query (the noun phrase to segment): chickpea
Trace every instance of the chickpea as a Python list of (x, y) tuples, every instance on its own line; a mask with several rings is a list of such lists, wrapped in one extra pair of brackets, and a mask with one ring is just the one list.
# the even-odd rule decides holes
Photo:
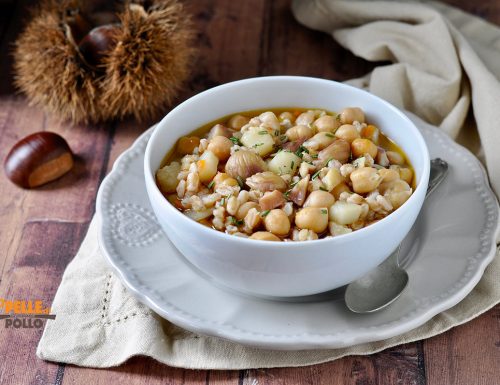
[(303, 139), (302, 140), (311, 138), (314, 134), (314, 130), (310, 127), (305, 125), (297, 125), (288, 129), (285, 133), (285, 134), (290, 141), (295, 141), (301, 139)]
[(248, 213), (250, 209), (254, 208), (260, 211), (260, 209), (259, 205), (255, 202), (246, 202), (241, 205), (238, 209), (235, 216), (239, 220), (244, 219)]
[(273, 209), (265, 216), (264, 221), (265, 226), (266, 230), (276, 235), (287, 235), (290, 230), (290, 222), (288, 217), (284, 211), (280, 209)]
[(194, 149), (198, 147), (200, 143), (200, 138), (199, 138), (195, 136), (190, 136), (192, 137), (181, 137), (178, 142), (177, 145), (177, 152), (181, 155), (192, 154), (194, 150)]
[(218, 172), (213, 179), (214, 185), (215, 189), (216, 188), (222, 185), (233, 186), (239, 185), (238, 184), (237, 180), (231, 177), (227, 174), (226, 173)]
[(375, 158), (378, 152), (378, 148), (377, 147), (371, 140), (367, 139), (355, 139), (351, 144), (351, 149), (353, 156), (357, 158), (358, 157), (362, 156), (367, 153), (368, 154), (373, 158)]
[(400, 179), (398, 179), (393, 181), (381, 184), (379, 189), (381, 194), (386, 195), (387, 193), (412, 191), (412, 190), (408, 183)]
[(315, 118), (315, 114), (314, 111), (308, 111), (301, 113), (296, 119), (296, 124), (299, 125), (307, 125), (312, 124)]
[(228, 138), (232, 137), (233, 132), (228, 128), (221, 124), (215, 124), (217, 125), (213, 126), (208, 135), (208, 139), (210, 139), (216, 136), (224, 136)]
[(328, 225), (328, 209), (325, 207), (304, 207), (296, 213), (295, 222), (296, 226), (302, 229), (308, 229), (313, 231), (318, 234), (325, 231)]
[(340, 121), (334, 117), (330, 115), (323, 115), (314, 121), (313, 125), (317, 130), (319, 132), (332, 132), (339, 127), (340, 123)]
[(274, 113), (270, 111), (265, 111), (267, 112), (264, 112), (259, 115), (259, 119), (261, 120), (263, 126), (271, 128), (273, 130), (280, 130), (280, 124), (278, 119)]
[(265, 231), (260, 231), (252, 234), (249, 238), (252, 239), (257, 240), (272, 241), (276, 241), (280, 242), (282, 240), (281, 239), (272, 233)]
[(231, 117), (228, 122), (228, 126), (233, 129), (235, 130), (239, 130), (245, 125), (249, 122), (249, 118), (239, 114)]
[(329, 207), (334, 204), (335, 200), (334, 196), (328, 192), (320, 190), (317, 190), (310, 193), (304, 204), (304, 207)]
[(363, 110), (357, 107), (350, 107), (342, 110), (340, 114), (340, 121), (344, 124), (351, 124), (355, 121), (358, 121), (359, 123), (363, 123), (365, 122), (365, 118)]
[(319, 132), (311, 138), (304, 142), (303, 146), (309, 149), (320, 151), (324, 149), (334, 142), (336, 139), (334, 135), (332, 133), (328, 132)]
[(223, 136), (214, 136), (210, 141), (208, 145), (207, 150), (212, 151), (221, 161), (225, 161), (229, 158), (231, 150), (233, 143), (227, 137)]
[(358, 131), (353, 125), (349, 124), (345, 124), (341, 126), (340, 126), (335, 133), (335, 136), (338, 138), (343, 139), (351, 143), (356, 139), (360, 138), (360, 135)]
[(378, 171), (379, 175), (382, 177), (382, 183), (385, 182), (390, 182), (396, 180), (400, 178), (399, 172), (393, 169), (387, 169), (383, 168)]
[(279, 116), (279, 120), (282, 121), (287, 120), (291, 122), (293, 122), (295, 119), (294, 115), (290, 112), (286, 111), (287, 112), (282, 112)]
[(351, 191), (349, 187), (345, 182), (341, 182), (335, 186), (331, 192), (335, 198), (335, 199), (339, 199), (340, 195), (344, 192), (348, 192), (351, 193)]
[(402, 167), (403, 168), (399, 168), (399, 174), (400, 178), (409, 184), (411, 184), (413, 179), (413, 173), (411, 169)]
[(366, 125), (368, 126), (362, 128), (361, 131), (361, 137), (364, 138), (369, 139), (376, 144), (378, 143), (380, 130), (376, 126), (372, 125)]
[(318, 159), (325, 163), (333, 159), (337, 160), (341, 163), (347, 162), (351, 154), (351, 147), (348, 142), (342, 139), (336, 139), (333, 143), (318, 153)]
[(399, 179), (391, 182), (383, 183), (380, 187), (380, 193), (390, 202), (394, 209), (398, 208), (411, 196), (412, 190), (408, 183), (403, 180)]
[(388, 151), (386, 152), (387, 158), (388, 158), (390, 163), (394, 165), (402, 165), (406, 162), (405, 161), (403, 157), (400, 153), (393, 151)]
[(350, 178), (352, 182), (354, 192), (360, 194), (364, 193), (368, 193), (376, 189), (382, 181), (382, 177), (377, 173), (377, 169), (370, 167), (365, 167), (354, 170), (350, 175)]

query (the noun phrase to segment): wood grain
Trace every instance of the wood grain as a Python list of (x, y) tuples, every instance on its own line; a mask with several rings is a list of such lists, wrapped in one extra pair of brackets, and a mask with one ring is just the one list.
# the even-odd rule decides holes
[[(82, 240), (94, 210), (96, 192), (100, 182), (115, 160), (152, 122), (138, 123), (132, 120), (92, 126), (74, 126), (58, 121), (29, 105), (23, 97), (15, 93), (12, 75), (12, 58), (8, 54), (28, 15), (26, 8), (36, 0), (0, 0), (0, 128), (0, 158), (4, 158), (9, 148), (20, 138), (35, 131), (51, 130), (64, 136), (78, 157), (75, 169), (68, 175), (54, 183), (33, 191), (19, 190), (0, 173), (0, 297), (39, 298), (51, 302), (63, 272)], [(367, 357), (349, 357), (329, 363), (299, 368), (231, 371), (196, 371), (168, 367), (146, 357), (136, 357), (119, 367), (106, 370), (87, 369), (45, 362), (36, 358), (35, 350), (42, 331), (30, 329), (13, 331), (0, 327), (0, 384), (105, 384), (116, 383), (139, 384), (268, 384), (321, 383), (362, 385), (369, 384), (500, 384), (500, 306), (478, 318), (439, 336), (421, 342), (399, 346)], [(198, 30), (197, 42), (200, 52), (194, 67), (192, 80), (179, 97), (177, 102), (212, 86), (247, 77), (284, 74), (313, 76), (342, 80), (363, 75), (377, 65), (356, 57), (336, 44), (330, 36), (301, 27), (291, 16), (289, 0), (187, 0), (186, 5), (192, 13)], [(465, 0), (446, 0), (446, 2), (500, 25), (500, 2), (496, 0), (469, 1)]]
[(427, 381), (429, 385), (451, 384), (458, 385), (466, 385), (470, 384), (483, 385), (496, 384), (500, 383), (499, 373), (500, 359), (500, 306), (497, 305), (494, 309), (468, 323), (455, 328), (446, 333), (424, 341), (424, 352)]
[(360, 356), (348, 357), (329, 363), (304, 367), (260, 370), (250, 370), (240, 371), (243, 375), (243, 384), (251, 385), (292, 384), (305, 382), (315, 384), (348, 385), (389, 384), (412, 385), (425, 384), (425, 377), (419, 344), (408, 344), (399, 346), (371, 356)]
[[(47, 221), (30, 221), (23, 225), (21, 238), (26, 241), (21, 242), (15, 252), (14, 261), (2, 275), (0, 297), (15, 300), (42, 300), (45, 304), (50, 305), (55, 294), (65, 268), (76, 252), (87, 230), (87, 224), (73, 223), (59, 223)], [(43, 329), (6, 329), (3, 321), (0, 330), (0, 356), (5, 360), (0, 366), (0, 384), (47, 384), (53, 382), (60, 371), (59, 365), (40, 361), (35, 355), (37, 342), (41, 336)]]

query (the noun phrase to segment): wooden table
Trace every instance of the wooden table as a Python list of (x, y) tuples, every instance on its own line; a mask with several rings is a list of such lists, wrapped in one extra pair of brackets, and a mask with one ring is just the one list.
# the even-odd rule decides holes
[[(12, 58), (7, 54), (27, 17), (25, 1), (0, 0), (0, 158), (4, 159), (8, 151), (17, 140), (32, 132), (47, 130), (58, 132), (65, 137), (79, 157), (74, 170), (59, 181), (33, 191), (22, 190), (12, 185), (0, 171), (0, 298), (41, 299), (50, 304), (64, 270), (81, 243), (93, 214), (97, 189), (116, 158), (151, 122), (139, 124), (133, 121), (91, 126), (75, 126), (58, 122), (38, 109), (29, 106), (24, 97), (15, 93), (12, 82)], [(396, 347), (368, 357), (349, 357), (334, 362), (300, 368), (230, 371), (196, 371), (171, 368), (146, 358), (135, 358), (120, 367), (107, 370), (86, 369), (68, 365), (44, 362), (34, 355), (42, 329), (0, 329), (0, 384), (108, 384), (112, 383), (143, 384), (217, 383), (232, 384), (332, 383), (339, 384), (500, 384), (500, 305), (476, 319), (431, 339)], [(278, 74), (306, 75), (341, 80), (359, 76), (369, 71), (374, 66), (354, 56), (340, 47), (329, 36), (308, 30), (295, 22), (290, 12), (289, 1), (244, 0), (193, 0), (188, 2), (199, 28), (200, 56), (193, 79), (179, 101), (212, 86), (241, 78)], [(500, 2), (496, 0), (469, 1), (455, 0), (448, 2), (500, 25)]]

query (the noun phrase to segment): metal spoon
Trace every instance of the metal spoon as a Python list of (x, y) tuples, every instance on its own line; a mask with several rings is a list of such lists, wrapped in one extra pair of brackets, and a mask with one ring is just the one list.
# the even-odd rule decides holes
[[(401, 294), (407, 286), (409, 278), (408, 274), (404, 269), (400, 267), (398, 263), (402, 242), (395, 251), (383, 262), (376, 268), (357, 280), (352, 282), (347, 286), (344, 297), (347, 307), (352, 311), (356, 313), (368, 313), (377, 311), (384, 308), (396, 300)], [(430, 175), (426, 198), (430, 195), (446, 176), (448, 169), (448, 163), (440, 158), (431, 160)]]

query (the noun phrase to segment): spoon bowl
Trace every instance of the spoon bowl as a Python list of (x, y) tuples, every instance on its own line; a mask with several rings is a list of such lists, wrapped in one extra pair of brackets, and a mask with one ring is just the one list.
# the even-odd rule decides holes
[[(402, 242), (393, 253), (383, 262), (378, 266), (360, 278), (350, 283), (347, 287), (344, 296), (345, 302), (348, 308), (355, 313), (369, 313), (378, 311), (386, 307), (395, 301), (403, 292), (407, 286), (409, 279), (408, 273), (404, 269), (399, 266), (399, 255), (401, 250)], [(448, 163), (440, 158), (431, 160), (430, 174), (428, 188), (426, 194), (426, 199), (444, 179), (448, 170)]]

